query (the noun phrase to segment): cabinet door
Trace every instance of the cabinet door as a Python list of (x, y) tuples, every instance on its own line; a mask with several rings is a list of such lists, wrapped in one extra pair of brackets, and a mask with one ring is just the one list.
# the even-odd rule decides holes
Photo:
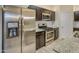
[(39, 7), (37, 10), (36, 8), (36, 20), (38, 21), (42, 20), (42, 11)]
[(54, 21), (55, 21), (55, 12), (51, 12), (51, 20)]
[(44, 46), (45, 46), (45, 39), (44, 32), (42, 32), (40, 36), (40, 48)]
[(74, 14), (74, 21), (79, 21), (79, 11), (75, 11)]
[(44, 32), (39, 32), (38, 34), (37, 32), (36, 39), (36, 49), (38, 49), (44, 46), (45, 46), (45, 36)]
[(59, 35), (59, 28), (55, 28), (54, 31), (54, 40), (58, 39)]
[(36, 50), (40, 48), (40, 36), (38, 35), (36, 35)]
[(59, 28), (57, 28), (57, 40), (59, 36)]

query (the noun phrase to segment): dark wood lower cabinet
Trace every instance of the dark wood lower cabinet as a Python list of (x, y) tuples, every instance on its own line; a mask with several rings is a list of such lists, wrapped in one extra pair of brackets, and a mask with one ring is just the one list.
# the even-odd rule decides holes
[[(45, 31), (40, 31), (42, 32), (36, 32), (36, 50), (37, 50), (42, 47), (45, 46)], [(58, 39), (59, 35), (59, 28), (53, 28), (54, 32), (54, 40)]]
[(59, 28), (54, 28), (54, 40), (58, 39), (59, 35)]
[(44, 46), (45, 46), (45, 32), (43, 31), (41, 32), (36, 32), (36, 50)]

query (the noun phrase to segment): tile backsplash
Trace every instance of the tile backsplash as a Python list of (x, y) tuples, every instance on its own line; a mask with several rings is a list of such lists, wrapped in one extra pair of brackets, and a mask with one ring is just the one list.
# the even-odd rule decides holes
[(53, 27), (53, 23), (55, 22), (51, 21), (36, 21), (36, 28), (38, 28), (38, 24), (42, 25), (43, 24), (47, 25), (47, 27)]
[(79, 21), (75, 21), (74, 24), (74, 28), (79, 28)]

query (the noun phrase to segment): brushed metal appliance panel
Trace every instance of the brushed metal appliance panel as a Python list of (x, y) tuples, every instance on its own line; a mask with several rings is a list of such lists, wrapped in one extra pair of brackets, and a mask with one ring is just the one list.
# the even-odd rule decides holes
[(22, 52), (29, 53), (34, 53), (36, 48), (36, 41), (35, 28), (35, 10), (29, 9), (24, 9), (23, 7), (22, 12), (23, 23), (22, 26), (23, 33), (22, 40)]
[(16, 22), (17, 21), (18, 22), (20, 18), (21, 14), (21, 9), (16, 7), (10, 6), (5, 6), (4, 9), (4, 52), (9, 53), (14, 53), (21, 52), (21, 35), (19, 34), (21, 31), (18, 32), (19, 36), (11, 38), (7, 38), (8, 33), (7, 28), (7, 22), (10, 22), (8, 21), (12, 22)]
[(2, 8), (0, 6), (0, 52), (2, 52)]

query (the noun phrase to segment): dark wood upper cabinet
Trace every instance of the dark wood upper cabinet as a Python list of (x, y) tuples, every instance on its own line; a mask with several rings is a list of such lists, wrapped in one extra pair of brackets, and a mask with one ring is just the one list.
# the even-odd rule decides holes
[(51, 14), (51, 20), (54, 21), (55, 21), (55, 12), (52, 11)]
[(51, 19), (46, 21), (55, 21), (55, 12), (54, 11), (50, 11), (45, 9), (38, 9), (36, 13), (36, 17), (37, 21), (41, 20), (45, 20), (41, 17), (43, 17), (42, 14), (45, 13), (50, 14), (49, 19)]
[(46, 13), (50, 14), (50, 20), (46, 20), (49, 21), (55, 21), (55, 12), (53, 11), (42, 8), (35, 6), (31, 5), (27, 8), (30, 8), (36, 10), (36, 21), (42, 21), (42, 19), (43, 21), (42, 16), (43, 18), (42, 13)]
[(38, 8), (36, 10), (36, 21), (41, 21), (42, 19), (42, 9)]
[(74, 21), (79, 21), (79, 11), (75, 11), (74, 14)]

